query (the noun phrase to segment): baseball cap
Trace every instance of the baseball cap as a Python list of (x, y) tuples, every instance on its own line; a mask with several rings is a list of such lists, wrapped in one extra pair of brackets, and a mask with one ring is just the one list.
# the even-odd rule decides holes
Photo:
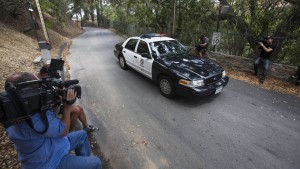
[(273, 39), (273, 37), (268, 35), (263, 36), (264, 39)]

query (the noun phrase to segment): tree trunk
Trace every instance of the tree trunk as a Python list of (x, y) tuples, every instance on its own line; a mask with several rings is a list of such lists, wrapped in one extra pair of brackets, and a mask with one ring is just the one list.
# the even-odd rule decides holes
[(96, 6), (97, 22), (97, 26), (100, 27), (101, 23), (100, 17), (101, 19), (100, 12), (99, 4), (100, 6), (99, 1)]

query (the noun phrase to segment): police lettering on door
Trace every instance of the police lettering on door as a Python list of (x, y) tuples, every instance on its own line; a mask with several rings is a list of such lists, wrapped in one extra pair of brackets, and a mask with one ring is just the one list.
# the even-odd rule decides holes
[(140, 66), (143, 67), (144, 67), (144, 60), (142, 58), (140, 61)]

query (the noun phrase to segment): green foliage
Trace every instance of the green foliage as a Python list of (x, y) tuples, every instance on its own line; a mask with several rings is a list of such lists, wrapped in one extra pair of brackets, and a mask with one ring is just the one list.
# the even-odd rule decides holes
[[(171, 34), (172, 32), (174, 12), (174, 1), (164, 0), (149, 0), (151, 1), (141, 0), (136, 1), (128, 0), (123, 1), (111, 1), (113, 7), (108, 7), (105, 13), (106, 15), (114, 20), (121, 21), (127, 24), (132, 24), (138, 27), (145, 27), (154, 29), (157, 32), (163, 32)], [(188, 36), (180, 36), (182, 41), (186, 43), (193, 43), (198, 37), (200, 33), (206, 33), (208, 34), (212, 32), (211, 27), (215, 25), (216, 15), (216, 10), (213, 5), (215, 5), (209, 0), (200, 0), (202, 1), (194, 0), (177, 0), (175, 6), (176, 6), (175, 29), (176, 34), (187, 33)], [(111, 13), (116, 12), (113, 14)]]
[(117, 10), (115, 7), (111, 6), (107, 6), (103, 11), (103, 15), (107, 17), (106, 18), (112, 21), (114, 21), (118, 19)]
[[(21, 0), (0, 0), (0, 14), (3, 15), (9, 14), (9, 15), (15, 19), (19, 19), (19, 16), (24, 14), (24, 6), (25, 6), (23, 1)], [(4, 16), (2, 16), (1, 19), (3, 19), (2, 17)]]
[(283, 46), (281, 55), (279, 55), (277, 62), (280, 62), (285, 64), (289, 64), (296, 65), (296, 66), (300, 65), (300, 47), (299, 49), (300, 43), (300, 28), (299, 28), (293, 33), (294, 37), (289, 38), (291, 39), (286, 39), (285, 41), (285, 45)]
[(41, 9), (46, 12), (55, 17), (61, 22), (63, 22), (67, 19), (69, 15), (67, 15), (67, 14), (69, 10), (68, 5), (69, 7), (70, 2), (67, 0), (40, 0)]
[(46, 20), (45, 22), (45, 26), (48, 28), (53, 29), (54, 27), (54, 23), (49, 20)]
[[(241, 36), (234, 36), (234, 39), (228, 40), (227, 35), (225, 41), (231, 41), (229, 42), (239, 41), (233, 48), (237, 47), (232, 54), (253, 57), (254, 53), (254, 50), (248, 50), (247, 43), (243, 43), (247, 40), (249, 45), (254, 49), (254, 40), (259, 39), (264, 35), (269, 35), (274, 36), (276, 48), (271, 59), (276, 62), (288, 64), (299, 64), (299, 57), (295, 57), (299, 51), (296, 46), (299, 45), (297, 38), (300, 35), (294, 30), (300, 27), (299, 4), (297, 5), (284, 0), (274, 0), (270, 1), (266, 0), (224, 0), (224, 5), (230, 5), (232, 9), (230, 14), (233, 19), (221, 26), (222, 30), (221, 32), (227, 32), (227, 34), (237, 33)], [(229, 54), (232, 47), (226, 45), (225, 49)], [(240, 44), (246, 44), (244, 46)], [(246, 36), (243, 38), (239, 37)]]

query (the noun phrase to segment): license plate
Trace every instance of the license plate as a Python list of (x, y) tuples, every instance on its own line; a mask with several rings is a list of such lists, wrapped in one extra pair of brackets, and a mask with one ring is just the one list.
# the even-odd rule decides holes
[(216, 88), (215, 94), (217, 94), (221, 92), (223, 88), (223, 86), (219, 86), (221, 87)]

